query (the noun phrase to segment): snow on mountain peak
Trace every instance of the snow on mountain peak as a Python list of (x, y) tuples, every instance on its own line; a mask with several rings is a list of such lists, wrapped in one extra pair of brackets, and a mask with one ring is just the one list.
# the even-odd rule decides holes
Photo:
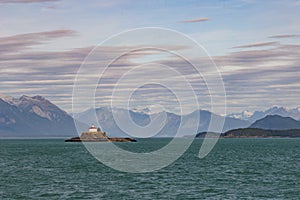
[(232, 118), (246, 120), (254, 114), (253, 112), (246, 110), (240, 113), (234, 113), (227, 115), (227, 116)]
[(253, 122), (259, 119), (263, 118), (268, 115), (279, 115), (283, 117), (291, 117), (297, 120), (300, 120), (300, 107), (294, 108), (290, 108), (279, 106), (272, 106), (272, 107), (264, 111), (257, 111), (253, 112), (247, 111), (247, 110), (240, 113), (236, 113), (230, 114), (227, 116), (230, 117), (240, 119), (249, 120), (247, 121)]
[(143, 108), (141, 109), (135, 108), (133, 109), (132, 110), (132, 111), (138, 113), (151, 114), (151, 110), (148, 108)]
[(14, 98), (15, 97), (8, 96), (1, 94), (0, 95), (0, 99), (1, 99), (11, 105), (16, 105), (18, 103), (18, 99)]
[(246, 110), (247, 111), (243, 111), (243, 116), (248, 117), (252, 116), (254, 113), (250, 111)]
[(50, 112), (41, 110), (42, 109), (37, 106), (33, 106), (31, 111), (38, 115), (38, 116), (49, 119), (50, 121), (51, 119), (51, 114)]

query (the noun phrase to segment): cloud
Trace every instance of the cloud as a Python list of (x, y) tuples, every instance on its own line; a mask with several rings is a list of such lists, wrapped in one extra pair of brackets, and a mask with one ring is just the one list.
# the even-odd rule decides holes
[(180, 21), (177, 23), (194, 23), (207, 21), (210, 19), (208, 18), (199, 18), (195, 19), (187, 20)]
[[(15, 96), (28, 95), (42, 95), (50, 99), (64, 109), (71, 111), (72, 94), (73, 86), (77, 71), (85, 58), (93, 48), (93, 46), (57, 51), (35, 51), (34, 45), (47, 43), (47, 41), (77, 35), (73, 30), (56, 30), (52, 31), (23, 34), (0, 38), (0, 77), (1, 81), (0, 92)], [(252, 110), (262, 108), (275, 104), (296, 106), (300, 97), (300, 83), (299, 76), (300, 70), (299, 65), (300, 45), (294, 44), (285, 44), (273, 43), (270, 48), (261, 50), (253, 49), (235, 49), (236, 51), (225, 55), (213, 57), (223, 77), (228, 99), (228, 110), (240, 111), (246, 107)], [(149, 49), (144, 49), (140, 51), (135, 51), (116, 60), (103, 75), (97, 90), (97, 105), (105, 106), (109, 104), (112, 91), (120, 77), (129, 70), (139, 65), (135, 60), (148, 61), (143, 57), (150, 55), (155, 55), (155, 62), (169, 66), (175, 69), (187, 79), (195, 90), (202, 108), (209, 109), (210, 97), (205, 82), (188, 62), (175, 56), (160, 56), (159, 52)], [(90, 83), (91, 79), (98, 78), (97, 70), (108, 60), (112, 60), (119, 52), (127, 52), (130, 48), (126, 46), (107, 46), (96, 49), (96, 59), (89, 67), (91, 73), (85, 75), (86, 84), (81, 87), (86, 90), (91, 84), (97, 85), (97, 82)], [(150, 87), (141, 88), (136, 94), (135, 99), (142, 99), (141, 103), (154, 102), (150, 99), (156, 99), (161, 102), (158, 97), (165, 97), (165, 102), (169, 101), (166, 95), (166, 91), (158, 88)], [(174, 81), (173, 85), (183, 90), (178, 81), (181, 77), (170, 77), (159, 70), (149, 68), (147, 78), (151, 71), (151, 77), (156, 78), (168, 77), (169, 81)], [(194, 58), (203, 66), (204, 71), (209, 70), (207, 58), (198, 56)], [(135, 78), (123, 85), (120, 89), (129, 90), (134, 90)], [(169, 48), (177, 52), (187, 50), (187, 46), (175, 45)], [(193, 105), (186, 104), (193, 110)]]
[(244, 45), (232, 47), (235, 48), (252, 48), (259, 47), (272, 46), (280, 44), (277, 42), (263, 42), (259, 43), (255, 43)]
[[(67, 110), (71, 110), (71, 102), (73, 85), (78, 70), (85, 58), (94, 47), (93, 46), (73, 49), (68, 49), (61, 51), (46, 51), (36, 50), (35, 45), (47, 43), (51, 40), (63, 37), (76, 35), (76, 32), (69, 30), (57, 30), (53, 31), (23, 34), (0, 38), (0, 76), (1, 82), (0, 89), (1, 93), (6, 93), (13, 96), (20, 96), (24, 93), (28, 95), (35, 95), (39, 94), (44, 96), (55, 102), (59, 102), (59, 106)], [(88, 73), (83, 76), (84, 82), (83, 88), (87, 88), (98, 83), (90, 81), (99, 78), (98, 69), (107, 65), (107, 61), (113, 61), (117, 55), (123, 52), (130, 52), (114, 61), (106, 71), (101, 80), (101, 94), (98, 101), (103, 102), (110, 100), (112, 89), (120, 77), (127, 71), (140, 64), (131, 62), (136, 58), (144, 57), (150, 55), (155, 55), (159, 53), (153, 49), (145, 48), (138, 46), (134, 47), (135, 51), (131, 52), (132, 48), (129, 46), (105, 46), (94, 49), (95, 58), (88, 62)], [(185, 46), (177, 45), (172, 45), (166, 49), (176, 50), (185, 49)], [(129, 90), (133, 87), (129, 86), (125, 88)], [(64, 96), (64, 101), (61, 101), (61, 96)], [(154, 76), (157, 72), (153, 71)], [(158, 95), (162, 93), (160, 90)]]
[(36, 3), (51, 2), (56, 2), (61, 0), (2, 0), (0, 3), (0, 4), (9, 3)]
[(76, 32), (72, 30), (62, 29), (60, 30), (56, 30), (43, 32), (31, 33), (22, 34), (6, 37), (1, 37), (0, 40), (0, 54), (3, 53), (8, 53), (13, 51), (17, 51), (24, 50), (29, 47), (36, 45), (42, 44), (49, 41), (50, 40), (58, 38), (65, 37), (75, 36)]
[(299, 78), (300, 70), (299, 65), (300, 45), (284, 45), (282, 44), (275, 47), (263, 50), (253, 50), (232, 52), (232, 53), (226, 55), (214, 57), (214, 60), (220, 68), (226, 88), (228, 104), (228, 110), (235, 109), (244, 110), (246, 106), (251, 110), (263, 109), (276, 104), (284, 106), (290, 106), (295, 107), (299, 106), (299, 102), (296, 100), (300, 98), (300, 94), (296, 91), (300, 89), (300, 82)]
[(300, 36), (300, 35), (292, 34), (280, 34), (282, 35), (277, 35), (269, 36), (269, 38), (280, 38), (278, 39), (283, 38), (299, 38)]

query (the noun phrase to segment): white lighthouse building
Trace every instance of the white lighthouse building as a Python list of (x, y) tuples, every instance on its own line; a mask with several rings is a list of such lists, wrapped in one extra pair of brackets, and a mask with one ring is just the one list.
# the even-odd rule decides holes
[(97, 128), (92, 124), (92, 126), (87, 130), (90, 132), (98, 132)]

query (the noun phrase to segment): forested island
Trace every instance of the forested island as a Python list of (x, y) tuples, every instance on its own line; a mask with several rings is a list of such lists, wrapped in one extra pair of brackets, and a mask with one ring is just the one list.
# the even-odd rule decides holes
[(254, 128), (247, 128), (243, 129), (237, 129), (228, 131), (223, 134), (222, 133), (222, 137), (228, 138), (232, 138), (233, 137), (235, 138), (240, 137), (238, 138), (247, 137), (280, 137), (295, 138), (300, 137), (300, 129), (282, 130), (269, 130)]
[[(219, 136), (223, 138), (296, 138), (300, 137), (300, 129), (280, 130), (268, 130), (256, 128), (243, 128), (239, 129), (236, 129), (228, 131), (224, 133), (217, 133), (209, 132), (209, 137), (219, 137)], [(196, 135), (196, 138), (204, 138), (207, 134), (207, 132), (201, 132)]]

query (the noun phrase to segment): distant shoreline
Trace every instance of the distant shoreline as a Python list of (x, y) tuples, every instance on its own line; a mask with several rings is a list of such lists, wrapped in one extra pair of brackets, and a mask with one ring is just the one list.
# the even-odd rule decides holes
[[(194, 137), (199, 138), (209, 137), (212, 138), (218, 137), (225, 138), (300, 138), (300, 129), (277, 130), (270, 130), (255, 128), (239, 128), (241, 129), (236, 129), (228, 131), (224, 133), (204, 132), (199, 133)], [(209, 134), (209, 136), (206, 135)]]
[[(180, 137), (176, 137), (176, 139), (193, 138), (197, 139), (208, 138), (239, 138), (243, 139), (244, 138), (250, 138), (254, 139), (259, 138), (266, 138), (264, 139), (272, 138), (270, 139), (279, 138), (300, 138), (300, 129), (278, 130), (270, 130), (255, 128), (239, 128), (241, 129), (236, 129), (228, 131), (224, 133), (205, 132), (201, 132), (195, 135), (187, 135)], [(6, 140), (13, 139), (20, 140), (33, 139), (31, 140), (38, 139), (42, 140), (53, 139), (57, 139), (66, 140), (71, 137), (62, 136), (62, 137), (58, 136), (50, 137), (41, 137), (33, 136), (31, 137), (0, 137), (0, 140)], [(154, 137), (150, 138), (134, 138), (134, 140), (137, 139), (173, 139), (173, 137)], [(211, 135), (206, 135), (209, 133)], [(113, 136), (111, 139), (113, 140)], [(116, 139), (118, 138), (117, 136)]]
[[(217, 139), (215, 138), (222, 139), (300, 139), (300, 137), (225, 137), (221, 136), (219, 137), (206, 137), (208, 138), (202, 137), (194, 137), (195, 140), (212, 139)], [(63, 142), (68, 138), (62, 137), (54, 137), (41, 138), (31, 137), (17, 137), (19, 138), (13, 137), (15, 138), (0, 138), (0, 141), (9, 140), (48, 140), (60, 140)], [(137, 138), (137, 140), (151, 140), (168, 139), (174, 139), (171, 137), (153, 137), (151, 138)], [(190, 136), (178, 137), (175, 138), (177, 139), (185, 139), (193, 137), (193, 136), (188, 135)]]

